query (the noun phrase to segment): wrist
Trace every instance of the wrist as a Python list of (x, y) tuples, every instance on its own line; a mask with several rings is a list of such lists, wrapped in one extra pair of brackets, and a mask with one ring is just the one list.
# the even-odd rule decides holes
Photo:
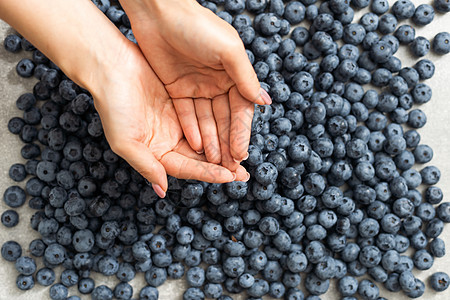
[(72, 53), (63, 52), (59, 53), (57, 63), (66, 75), (79, 85), (93, 93), (97, 90), (108, 77), (112, 75), (115, 67), (121, 60), (121, 54), (130, 42), (119, 33), (117, 36), (113, 37), (106, 35), (100, 40), (85, 43), (79, 47), (71, 51)]
[(179, 10), (182, 9), (190, 9), (194, 7), (200, 5), (194, 0), (120, 0), (120, 3), (132, 22), (143, 18), (145, 19), (142, 21), (149, 22), (148, 18), (149, 14), (153, 19), (158, 19), (163, 16), (167, 14), (171, 9), (175, 8)]

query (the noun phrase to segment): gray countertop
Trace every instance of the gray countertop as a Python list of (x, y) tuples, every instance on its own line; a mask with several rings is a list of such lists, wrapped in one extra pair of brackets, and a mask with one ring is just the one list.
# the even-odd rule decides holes
[[(430, 164), (436, 165), (440, 168), (442, 176), (438, 186), (442, 188), (445, 201), (450, 194), (450, 123), (449, 119), (450, 111), (449, 97), (450, 93), (450, 54), (446, 56), (439, 56), (430, 52), (425, 58), (432, 60), (436, 66), (435, 76), (425, 82), (433, 88), (433, 96), (432, 101), (419, 107), (427, 114), (428, 121), (424, 128), (420, 128), (421, 143), (430, 145), (434, 151), (434, 157)], [(15, 66), (21, 58), (31, 56), (31, 53), (22, 52), (18, 54), (7, 53), (4, 48), (0, 46), (0, 189), (1, 195), (8, 186), (16, 184), (8, 176), (9, 167), (14, 163), (25, 162), (20, 154), (20, 150), (23, 145), (19, 138), (8, 131), (7, 124), (10, 118), (14, 116), (21, 116), (21, 112), (15, 107), (15, 101), (22, 93), (31, 91), (37, 79), (23, 79), (16, 74)], [(37, 284), (32, 290), (24, 292), (17, 289), (15, 284), (17, 273), (13, 264), (0, 258), (0, 300), (15, 299), (19, 300), (32, 299), (49, 299), (48, 292), (48, 287), (42, 287)], [(24, 255), (29, 255), (28, 244), (34, 239), (39, 238), (39, 234), (30, 228), (29, 221), (34, 211), (25, 205), (17, 209), (20, 216), (19, 225), (13, 228), (6, 228), (0, 224), (0, 245), (9, 240), (17, 240), (22, 246)], [(416, 36), (423, 36), (431, 40), (437, 32), (450, 29), (450, 15), (437, 14), (434, 21), (425, 27), (416, 28)], [(160, 294), (160, 299), (182, 299), (182, 294), (186, 287), (184, 280), (169, 280), (159, 288)], [(422, 280), (426, 281), (431, 274), (438, 271), (450, 272), (450, 254), (442, 258), (437, 258), (432, 268), (426, 271), (414, 270), (415, 275)], [(396, 56), (402, 59), (403, 66), (413, 66), (416, 60), (409, 53), (407, 47), (401, 46)], [(422, 299), (450, 300), (450, 289), (438, 294), (428, 288)], [(115, 277), (107, 278), (93, 273), (96, 285), (105, 284), (113, 288), (117, 281)], [(391, 293), (387, 291), (379, 284), (381, 292), (380, 296), (390, 299), (409, 299), (401, 293)], [(145, 283), (143, 274), (139, 274), (131, 283), (135, 288), (135, 298)], [(2, 43), (5, 36), (14, 30), (0, 20), (0, 42)], [(339, 299), (340, 295), (335, 289), (335, 283), (332, 283), (330, 290), (322, 299)], [(447, 243), (447, 252), (450, 252), (450, 231), (447, 225), (441, 237)], [(76, 287), (71, 287), (68, 295), (79, 295)], [(0, 200), (0, 213), (9, 208)], [(42, 260), (37, 258), (38, 268), (42, 267)], [(412, 1), (417, 5), (430, 1)], [(359, 18), (362, 12), (357, 12), (354, 19)], [(244, 299), (244, 296), (239, 296), (235, 299)], [(81, 299), (91, 299), (83, 295)], [(58, 278), (61, 270), (59, 268), (57, 274)], [(415, 165), (419, 170), (423, 167)], [(23, 181), (20, 185), (25, 186)], [(399, 25), (406, 22), (402, 21)]]

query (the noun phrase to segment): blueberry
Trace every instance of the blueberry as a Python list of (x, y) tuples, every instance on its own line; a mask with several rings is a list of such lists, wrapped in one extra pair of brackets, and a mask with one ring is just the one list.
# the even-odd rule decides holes
[(355, 76), (358, 70), (358, 66), (356, 62), (352, 60), (346, 59), (342, 61), (341, 62), (337, 68), (336, 71), (335, 75), (340, 76), (340, 77), (335, 78), (342, 81), (346, 81), (351, 78)]
[(218, 12), (217, 11), (217, 6), (216, 4), (212, 2), (207, 1), (201, 4), (201, 5), (210, 10), (214, 13)]
[(444, 13), (445, 13), (450, 11), (450, 7), (449, 3), (444, 0), (436, 0), (432, 2), (437, 11)]
[(195, 267), (189, 269), (186, 274), (186, 279), (190, 287), (201, 287), (203, 284), (205, 280), (205, 273), (203, 269), (199, 267)]
[(32, 77), (35, 66), (35, 65), (32, 60), (25, 58), (21, 60), (20, 60), (18, 64), (16, 66), (16, 71), (20, 77), (27, 78)]
[(437, 218), (434, 218), (428, 223), (425, 232), (426, 236), (430, 238), (435, 238), (439, 236), (442, 232), (444, 227), (444, 222)]
[(113, 292), (110, 288), (105, 285), (98, 285), (100, 286), (95, 287), (91, 295), (93, 300), (108, 300), (113, 299)]
[(49, 245), (45, 251), (44, 256), (47, 261), (52, 264), (55, 265), (61, 264), (64, 260), (66, 255), (66, 251), (64, 247), (58, 244), (54, 243)]
[(413, 298), (418, 298), (422, 296), (424, 294), (425, 290), (425, 286), (423, 282), (420, 279), (416, 278), (415, 281), (415, 285), (412, 291), (410, 292), (405, 293), (408, 297)]
[(412, 18), (413, 22), (418, 25), (426, 25), (432, 22), (434, 18), (435, 14), (434, 10), (432, 6), (427, 4), (420, 4), (416, 9), (414, 14)]
[(245, 1), (243, 0), (233, 1), (229, 0), (225, 0), (224, 3), (224, 7), (226, 11), (233, 15), (235, 14), (239, 14), (243, 12), (245, 8)]
[(425, 56), (429, 51), (431, 47), (431, 45), (428, 39), (424, 38), (426, 37), (418, 36), (420, 37), (417, 37), (411, 42), (409, 46), (411, 51), (415, 56), (420, 57)]
[(421, 144), (423, 145), (418, 145), (414, 150), (414, 157), (416, 162), (421, 163), (426, 163), (430, 161), (433, 157), (433, 152), (432, 148), (427, 145)]
[[(379, 229), (380, 227), (378, 222), (374, 219), (370, 218), (366, 218), (358, 225), (359, 229), (359, 233), (361, 237), (374, 237), (377, 233), (378, 235)], [(389, 215), (385, 215), (385, 217), (387, 216)]]
[(433, 186), (431, 186), (427, 188), (425, 194), (425, 200), (431, 204), (438, 204), (442, 201), (443, 197), (442, 191), (439, 187)]
[(441, 175), (440, 171), (437, 167), (433, 166), (427, 166), (420, 171), (420, 173), (422, 177), (422, 181), (423, 183), (428, 185), (432, 185), (436, 184), (439, 180)]
[(308, 5), (306, 8), (305, 16), (307, 20), (312, 21), (317, 17), (319, 13), (318, 9), (316, 5), (310, 4), (312, 5)]
[[(203, 299), (205, 296), (202, 290), (198, 288), (195, 288), (191, 287), (186, 290), (183, 295), (183, 300), (188, 300)], [(156, 298), (153, 299), (157, 299), (158, 294), (156, 293)], [(157, 292), (157, 290), (155, 291)], [(152, 299), (151, 297), (150, 299)]]
[(9, 206), (13, 208), (15, 208), (19, 207), (23, 205), (26, 199), (26, 196), (24, 190), (18, 186), (10, 186), (5, 190), (3, 198), (4, 202)]
[(295, 43), (298, 46), (304, 46), (309, 39), (310, 37), (309, 31), (304, 27), (299, 26), (299, 27), (294, 28), (294, 29), (291, 34), (291, 38)]
[(225, 191), (228, 196), (232, 199), (238, 199), (242, 198), (246, 195), (247, 191), (247, 183), (239, 181), (234, 181), (236, 182), (226, 183), (225, 186)]
[(236, 278), (243, 274), (244, 270), (244, 262), (242, 258), (240, 257), (228, 257), (223, 263), (223, 269), (225, 273), (226, 274), (230, 277)]
[(202, 232), (204, 237), (208, 240), (212, 241), (218, 239), (222, 234), (222, 227), (220, 223), (214, 220), (208, 220), (202, 227)]
[(396, 250), (389, 250), (383, 254), (381, 261), (381, 266), (388, 272), (392, 272), (396, 270), (398, 270), (398, 268), (400, 261), (400, 256)]
[(379, 20), (378, 29), (382, 34), (387, 34), (392, 33), (395, 31), (398, 22), (396, 17), (393, 15), (389, 13), (382, 15)]
[(219, 298), (222, 294), (223, 290), (222, 285), (218, 284), (211, 283), (207, 283), (203, 288), (205, 296), (209, 298)]
[(400, 256), (399, 262), (397, 266), (395, 271), (399, 273), (402, 273), (406, 271), (410, 271), (413, 269), (414, 265), (413, 261), (410, 257), (402, 255), (403, 256)]
[(266, 36), (271, 36), (279, 32), (281, 28), (281, 21), (276, 15), (268, 14), (264, 14), (260, 20), (259, 23), (259, 29), (262, 34)]
[(18, 35), (12, 34), (11, 34), (7, 36), (6, 37), (4, 41), (4, 48), (8, 51), (13, 53), (17, 53), (18, 52), (21, 50), (21, 39)]
[(447, 32), (440, 32), (434, 37), (432, 47), (433, 45), (433, 51), (440, 55), (449, 53), (450, 51), (450, 44), (449, 46), (450, 40), (450, 34)]
[(76, 271), (72, 270), (64, 270), (61, 274), (61, 283), (67, 287), (73, 286), (74, 285), (78, 283), (79, 279), (79, 277)]
[[(147, 287), (142, 288), (140, 292), (139, 291), (139, 296), (141, 299), (145, 299), (154, 300), (158, 299), (159, 295), (159, 293), (157, 289), (153, 287), (149, 286), (145, 286)], [(186, 298), (183, 298), (183, 299), (187, 299)], [(190, 287), (189, 291), (191, 289)], [(190, 299), (191, 298), (187, 298), (188, 299)]]
[(420, 60), (414, 65), (414, 68), (417, 72), (419, 74), (419, 78), (423, 80), (425, 79), (429, 79), (433, 76), (435, 71), (435, 67), (433, 63), (430, 60), (424, 59)]
[(392, 274), (389, 274), (387, 279), (385, 283), (384, 281), (384, 287), (388, 290), (392, 292), (398, 292), (402, 290), (402, 289), (399, 283), (399, 274), (395, 273), (390, 273)]
[(430, 253), (423, 249), (419, 250), (414, 254), (413, 259), (414, 264), (417, 269), (422, 270), (426, 270), (432, 267), (434, 260)]
[(14, 210), (7, 210), (3, 212), (1, 216), (1, 221), (4, 226), (10, 228), (16, 226), (19, 222), (19, 217), (18, 213)]
[(374, 62), (380, 63), (384, 63), (388, 61), (392, 55), (393, 54), (393, 50), (391, 45), (387, 42), (381, 41), (379, 41), (372, 46), (370, 52), (371, 60), (372, 58)]
[(283, 270), (278, 262), (269, 260), (262, 271), (262, 275), (264, 279), (270, 282), (278, 281), (280, 280), (283, 273)]
[(443, 203), (439, 205), (436, 210), (437, 215), (439, 218), (440, 219), (446, 223), (450, 222), (450, 204), (446, 203)]
[[(63, 300), (67, 298), (68, 294), (68, 289), (63, 285), (59, 283), (52, 285), (49, 291), (50, 297), (53, 300)], [(92, 297), (95, 299), (98, 299), (96, 298)]]
[(305, 16), (306, 10), (305, 6), (301, 3), (296, 1), (288, 3), (285, 7), (284, 13), (283, 17), (287, 20), (290, 24), (294, 25), (299, 23), (304, 20)]
[(425, 114), (422, 110), (418, 109), (414, 109), (409, 112), (408, 120), (407, 124), (414, 128), (420, 128), (424, 126), (427, 120), (427, 118)]
[(327, 280), (333, 278), (334, 278), (336, 270), (336, 263), (334, 259), (328, 256), (315, 266), (314, 272), (317, 277), (322, 280)]
[(320, 295), (326, 293), (329, 287), (329, 280), (322, 280), (313, 274), (312, 275), (311, 273), (307, 275), (305, 282), (305, 286), (306, 288), (311, 294), (316, 295)]
[(42, 240), (40, 239), (36, 239), (32, 241), (31, 240), (29, 247), (30, 253), (34, 256), (38, 257), (42, 257), (44, 254), (44, 253), (46, 246)]
[(303, 71), (299, 71), (292, 79), (292, 86), (295, 91), (300, 93), (303, 95), (310, 91), (313, 87), (313, 81), (314, 83), (313, 77), (308, 73)]
[(115, 286), (114, 290), (114, 294), (115, 298), (120, 299), (131, 299), (133, 293), (133, 289), (132, 286), (127, 283), (123, 282), (122, 282)]
[(25, 275), (21, 274), (17, 277), (16, 282), (16, 286), (21, 290), (28, 290), (33, 288), (34, 286), (34, 280), (32, 276), (30, 275)]
[(15, 266), (17, 270), (20, 274), (28, 276), (28, 275), (32, 275), (36, 270), (36, 264), (33, 258), (32, 258), (24, 256), (18, 258), (15, 263)]
[(355, 159), (361, 158), (367, 151), (367, 144), (363, 141), (360, 139), (351, 139), (346, 145), (346, 152), (348, 157)]
[(358, 282), (354, 277), (350, 276), (346, 276), (342, 278), (341, 278), (338, 283), (338, 289), (342, 296), (347, 297), (354, 295), (357, 292), (358, 288)]
[(428, 241), (426, 237), (423, 232), (419, 230), (410, 237), (410, 243), (413, 248), (418, 250), (423, 249), (425, 248), (428, 243)]
[(429, 281), (431, 286), (435, 291), (440, 292), (444, 291), (448, 288), (450, 280), (449, 276), (444, 272), (435, 272), (430, 276)]
[(124, 282), (128, 282), (132, 280), (135, 276), (136, 272), (134, 268), (131, 264), (127, 263), (123, 262), (125, 263), (120, 263), (119, 266), (116, 276), (120, 281)]
[(7, 241), (2, 245), (1, 252), (3, 258), (8, 261), (16, 261), (22, 254), (22, 249), (20, 245), (17, 242), (13, 241)]
[(394, 3), (392, 7), (392, 10), (395, 16), (399, 19), (407, 19), (411, 18), (414, 14), (415, 10), (415, 6), (411, 1), (407, 0), (399, 0)]
[(358, 294), (364, 299), (377, 299), (379, 295), (379, 288), (372, 281), (365, 279), (360, 282), (358, 288)]

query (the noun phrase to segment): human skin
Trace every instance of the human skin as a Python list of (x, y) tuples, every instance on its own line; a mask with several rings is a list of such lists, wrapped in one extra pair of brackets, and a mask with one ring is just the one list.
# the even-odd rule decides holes
[(26, 0), (19, 2), (11, 0), (2, 0), (0, 4), (0, 17), (16, 29), (55, 63), (59, 66), (64, 73), (76, 83), (88, 90), (94, 98), (94, 103), (101, 119), (106, 137), (113, 151), (122, 157), (151, 183), (160, 197), (164, 197), (167, 189), (167, 174), (180, 178), (200, 180), (219, 183), (248, 179), (245, 169), (241, 166), (232, 172), (223, 166), (205, 161), (206, 157), (197, 153), (191, 147), (184, 136), (180, 122), (172, 100), (162, 83), (153, 71), (138, 46), (127, 40), (113, 24), (88, 0), (68, 0), (63, 2), (56, 0)]
[(208, 161), (221, 164), (231, 170), (237, 170), (241, 161), (246, 158), (250, 137), (254, 103), (261, 104), (271, 104), (271, 98), (261, 87), (236, 30), (229, 24), (193, 0), (120, 0), (130, 20), (134, 34), (144, 55), (172, 97), (186, 137), (192, 148), (198, 152), (205, 151)]

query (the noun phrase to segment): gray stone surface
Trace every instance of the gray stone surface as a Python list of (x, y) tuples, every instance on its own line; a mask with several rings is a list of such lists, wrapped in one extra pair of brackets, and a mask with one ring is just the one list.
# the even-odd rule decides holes
[[(430, 145), (434, 151), (434, 157), (431, 163), (439, 167), (442, 174), (439, 185), (442, 189), (446, 200), (450, 192), (450, 123), (449, 119), (450, 111), (449, 101), (450, 87), (450, 55), (444, 56), (438, 56), (431, 53), (426, 56), (436, 64), (436, 72), (434, 77), (426, 82), (433, 88), (433, 101), (419, 107), (427, 113), (428, 121), (425, 127), (419, 130), (422, 138), (421, 142)], [(20, 155), (20, 150), (22, 143), (18, 137), (10, 134), (7, 128), (8, 120), (14, 116), (20, 116), (21, 112), (15, 106), (15, 101), (22, 93), (31, 91), (36, 79), (22, 79), (15, 73), (15, 64), (23, 57), (30, 57), (31, 53), (10, 54), (0, 45), (0, 190), (1, 194), (9, 186), (15, 184), (8, 176), (8, 171), (11, 164), (24, 161)], [(19, 291), (15, 286), (17, 272), (12, 264), (0, 258), (0, 300), (48, 299), (48, 288), (37, 285), (32, 290), (25, 292)], [(0, 245), (9, 240), (16, 240), (21, 243), (24, 255), (29, 255), (28, 246), (29, 242), (40, 236), (29, 227), (29, 220), (33, 212), (28, 206), (24, 206), (17, 209), (20, 215), (19, 225), (10, 229), (0, 225)], [(424, 36), (431, 40), (437, 32), (450, 29), (450, 16), (437, 14), (433, 23), (427, 26), (416, 29), (416, 36)], [(160, 299), (182, 299), (182, 293), (186, 286), (182, 279), (178, 281), (169, 281), (159, 288), (160, 292)], [(417, 276), (426, 282), (428, 277), (434, 272), (439, 271), (450, 272), (450, 254), (445, 257), (436, 259), (432, 269), (422, 272), (413, 271)], [(411, 56), (405, 47), (401, 47), (396, 56), (402, 59), (403, 66), (412, 66), (415, 60)], [(446, 300), (450, 299), (450, 289), (443, 293), (437, 294), (429, 288), (422, 299), (433, 299)], [(113, 278), (107, 278), (93, 274), (96, 284), (106, 284), (112, 288), (117, 281)], [(400, 293), (389, 293), (379, 284), (382, 296), (389, 299), (409, 299)], [(135, 288), (135, 297), (138, 297), (138, 291), (146, 284), (141, 273), (132, 283)], [(2, 44), (4, 37), (12, 31), (8, 25), (0, 20), (0, 40)], [(331, 289), (322, 299), (341, 299), (332, 284)], [(441, 237), (447, 244), (450, 253), (450, 232), (447, 225)], [(76, 286), (69, 289), (71, 295), (78, 295)], [(0, 213), (7, 209), (6, 205), (0, 200)], [(42, 267), (41, 259), (37, 258), (38, 268)], [(240, 295), (235, 299), (244, 299), (244, 295)], [(355, 18), (360, 16), (362, 12), (357, 12)], [(422, 1), (412, 1), (417, 5)], [(83, 295), (81, 299), (91, 299)], [(415, 166), (418, 170), (423, 166)]]

